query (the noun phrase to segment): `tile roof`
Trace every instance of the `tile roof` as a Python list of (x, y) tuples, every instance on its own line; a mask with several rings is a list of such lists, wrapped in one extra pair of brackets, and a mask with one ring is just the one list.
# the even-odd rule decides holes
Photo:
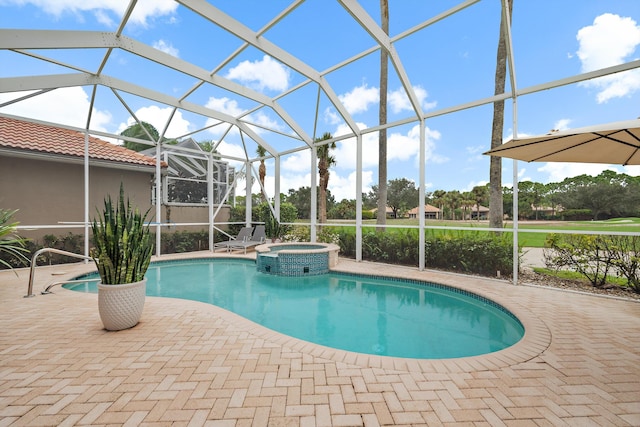
[[(425, 205), (425, 212), (431, 212), (438, 213), (442, 211), (438, 208), (432, 205), (428, 204)], [(417, 214), (418, 212), (419, 207), (416, 207), (407, 212), (410, 214)]]
[[(19, 150), (53, 154), (80, 158), (84, 157), (84, 134), (77, 131), (0, 116), (0, 147), (9, 148)], [(155, 166), (155, 159), (126, 148), (108, 142), (89, 135), (89, 158), (119, 163), (149, 166)]]

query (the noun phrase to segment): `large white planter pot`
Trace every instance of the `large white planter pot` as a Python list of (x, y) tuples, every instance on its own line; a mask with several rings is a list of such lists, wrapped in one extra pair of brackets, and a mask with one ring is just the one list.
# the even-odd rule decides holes
[(106, 330), (115, 331), (131, 328), (136, 325), (141, 317), (145, 301), (146, 283), (146, 278), (141, 281), (129, 284), (107, 285), (100, 283), (98, 285), (98, 296), (99, 314)]

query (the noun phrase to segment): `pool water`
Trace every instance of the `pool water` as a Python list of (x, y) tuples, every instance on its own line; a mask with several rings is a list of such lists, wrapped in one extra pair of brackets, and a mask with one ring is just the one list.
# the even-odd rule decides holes
[[(255, 262), (244, 260), (217, 259), (211, 259), (152, 263), (147, 274), (147, 295), (196, 300), (221, 307), (283, 334), (326, 346), (355, 352), (408, 358), (435, 359), (471, 356), (494, 352), (513, 345), (521, 339), (524, 333), (522, 325), (514, 316), (498, 305), (481, 297), (439, 285), (335, 273), (306, 277), (285, 277), (268, 275), (257, 272)], [(65, 285), (69, 289), (88, 292), (97, 292), (94, 281), (83, 284)]]

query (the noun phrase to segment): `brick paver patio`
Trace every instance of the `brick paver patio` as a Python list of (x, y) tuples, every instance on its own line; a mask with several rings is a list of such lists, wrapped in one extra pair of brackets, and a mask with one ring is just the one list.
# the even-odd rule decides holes
[(384, 425), (527, 426), (640, 426), (640, 303), (528, 286), (516, 286), (500, 281), (340, 259), (339, 269), (370, 274), (389, 274), (460, 286), (494, 299), (513, 311), (525, 323), (526, 338), (511, 348), (486, 356), (437, 361), (422, 361), (361, 355), (317, 346), (275, 333), (226, 311), (204, 303), (148, 297), (141, 323), (131, 330), (112, 332), (103, 331), (97, 311), (97, 295), (78, 293), (57, 288), (52, 295), (38, 295), (43, 286), (61, 277), (70, 277), (89, 267), (82, 265), (38, 268), (34, 298), (25, 298), (29, 270), (0, 271), (0, 426), (122, 425), (127, 426), (373, 426)]

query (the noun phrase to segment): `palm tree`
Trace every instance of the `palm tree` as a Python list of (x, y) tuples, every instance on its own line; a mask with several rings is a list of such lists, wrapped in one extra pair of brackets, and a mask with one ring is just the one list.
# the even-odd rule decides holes
[(476, 186), (472, 189), (471, 194), (476, 206), (477, 217), (478, 222), (480, 218), (480, 205), (485, 202), (487, 195), (487, 186)]
[(440, 218), (437, 219), (444, 219), (444, 210), (446, 191), (442, 190), (437, 190), (433, 192), (432, 197), (433, 202), (440, 210), (440, 214), (439, 212)]
[[(386, 225), (387, 185), (387, 131), (385, 127), (379, 131), (379, 147), (378, 186), (377, 219), (376, 223), (379, 225)], [(380, 92), (379, 115), (379, 124), (382, 126), (387, 124), (387, 99), (388, 77), (388, 53), (381, 45), (380, 52)], [(380, 0), (381, 18), (381, 28), (385, 34), (389, 35), (389, 13), (388, 0)], [(384, 228), (380, 227), (377, 231), (384, 231)]]
[[(502, 183), (501, 184), (502, 170), (502, 158), (492, 156), (490, 159), (490, 184), (489, 189), (490, 195), (489, 210), (490, 227), (495, 228), (502, 228), (503, 222)], [(506, 24), (503, 17), (501, 20), (495, 77), (495, 87), (494, 94), (503, 94), (505, 89), (506, 73), (507, 52), (505, 35), (506, 31)], [(502, 144), (502, 140), (504, 121), (504, 101), (496, 101), (494, 105), (491, 144), (492, 149)], [(509, 17), (512, 17), (513, 0), (507, 0), (507, 4), (509, 9)]]
[[(319, 222), (322, 224), (327, 222), (327, 211), (326, 207), (327, 203), (327, 191), (330, 174), (328, 169), (332, 166), (335, 165), (336, 161), (335, 157), (330, 154), (331, 150), (336, 148), (335, 142), (328, 143), (318, 146), (317, 150), (319, 179), (319, 187), (320, 191), (319, 198)], [(316, 139), (316, 142), (331, 139), (332, 135), (326, 131), (321, 138)]]
[(451, 210), (451, 219), (455, 221), (455, 210), (460, 206), (461, 194), (458, 190), (452, 190), (446, 194), (445, 198), (447, 202), (446, 202), (449, 207)]
[[(467, 209), (468, 210), (472, 211), (473, 205), (474, 207), (475, 201), (473, 195), (471, 192), (464, 192), (461, 196), (460, 205), (463, 209), (463, 213), (462, 218), (463, 220), (467, 218)], [(468, 217), (471, 218), (471, 213)]]
[[(258, 145), (256, 149), (256, 153), (260, 158), (259, 175), (259, 179), (261, 184), (262, 189), (264, 189), (266, 173), (267, 172), (264, 157), (267, 153), (266, 149), (262, 145)], [(262, 200), (266, 202), (266, 196), (262, 190)]]

